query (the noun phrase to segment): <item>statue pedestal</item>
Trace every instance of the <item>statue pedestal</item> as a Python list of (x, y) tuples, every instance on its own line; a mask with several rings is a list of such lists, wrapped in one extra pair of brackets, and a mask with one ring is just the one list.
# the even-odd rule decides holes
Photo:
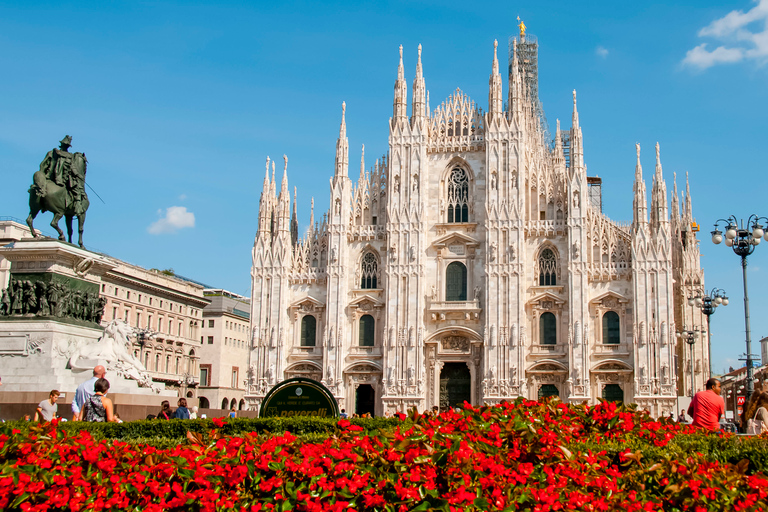
[[(77, 345), (96, 343), (104, 333), (103, 328), (87, 327), (59, 320), (44, 320), (2, 317), (0, 321), (0, 360), (2, 383), (0, 387), (0, 419), (18, 419), (25, 414), (34, 415), (37, 404), (48, 397), (51, 390), (57, 389), (64, 395), (59, 400), (59, 416), (71, 418), (70, 405), (78, 385), (92, 377), (89, 370), (73, 370), (69, 368), (69, 358)], [(100, 363), (108, 367), (106, 377), (110, 384), (109, 394), (119, 411), (138, 406), (136, 418), (121, 412), (125, 419), (143, 419), (146, 415), (145, 410), (156, 412), (163, 400), (168, 400), (175, 406), (178, 392), (162, 389), (157, 393), (150, 388), (140, 387), (136, 381), (124, 378), (111, 371), (105, 361), (80, 359), (80, 368), (87, 362), (90, 368)]]

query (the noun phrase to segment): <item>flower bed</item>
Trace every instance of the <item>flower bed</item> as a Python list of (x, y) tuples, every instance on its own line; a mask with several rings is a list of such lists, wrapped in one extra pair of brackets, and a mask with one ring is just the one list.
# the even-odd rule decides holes
[(167, 449), (95, 438), (85, 430), (76, 433), (53, 424), (32, 427), (27, 433), (17, 429), (0, 434), (0, 509), (9, 510), (293, 510), (308, 511), (331, 510), (403, 511), (410, 510), (627, 510), (763, 510), (768, 508), (768, 477), (746, 460), (737, 464), (720, 462), (698, 451), (666, 450), (678, 438), (714, 437), (692, 433), (691, 427), (650, 419), (646, 414), (605, 402), (593, 407), (548, 402), (543, 404), (520, 399), (512, 404), (444, 413), (437, 417), (413, 415), (410, 422), (376, 434), (364, 435), (363, 427), (341, 419), (335, 434), (317, 442), (286, 433), (278, 435), (245, 434), (240, 436), (221, 435), (224, 420), (214, 420), (215, 428), (208, 433), (189, 432), (187, 442)]

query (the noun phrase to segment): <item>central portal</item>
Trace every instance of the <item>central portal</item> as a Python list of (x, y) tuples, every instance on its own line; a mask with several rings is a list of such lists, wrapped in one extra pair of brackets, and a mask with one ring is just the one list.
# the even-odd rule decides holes
[(454, 407), (462, 407), (465, 400), (471, 403), (471, 378), (469, 369), (465, 363), (450, 362), (443, 365), (440, 375), (440, 389), (439, 404), (441, 411)]

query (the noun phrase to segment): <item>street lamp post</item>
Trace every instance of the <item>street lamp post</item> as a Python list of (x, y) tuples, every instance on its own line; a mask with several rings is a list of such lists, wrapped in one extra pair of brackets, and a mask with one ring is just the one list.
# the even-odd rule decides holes
[(724, 290), (718, 288), (714, 288), (706, 293), (697, 292), (697, 296), (688, 298), (689, 305), (694, 305), (699, 308), (706, 315), (707, 321), (707, 336), (708, 350), (709, 372), (709, 378), (713, 375), (711, 352), (711, 339), (710, 318), (719, 305), (728, 305), (729, 301)]
[(699, 334), (699, 329), (689, 330), (684, 330), (686, 329), (677, 332), (677, 337), (682, 340), (686, 342), (690, 346), (691, 350), (690, 365), (691, 383), (691, 398), (693, 398), (695, 394), (694, 375), (694, 349), (695, 341)]
[(751, 350), (751, 339), (749, 305), (747, 282), (747, 256), (751, 254), (764, 236), (768, 241), (768, 235), (759, 221), (768, 221), (768, 218), (752, 214), (745, 223), (743, 219), (739, 221), (735, 216), (731, 216), (726, 219), (718, 219), (715, 224), (715, 229), (711, 232), (713, 244), (720, 244), (723, 240), (723, 234), (718, 228), (720, 222), (725, 223), (725, 244), (733, 249), (734, 253), (741, 256), (743, 276), (746, 343), (747, 387), (745, 399), (749, 400), (754, 391), (753, 362)]

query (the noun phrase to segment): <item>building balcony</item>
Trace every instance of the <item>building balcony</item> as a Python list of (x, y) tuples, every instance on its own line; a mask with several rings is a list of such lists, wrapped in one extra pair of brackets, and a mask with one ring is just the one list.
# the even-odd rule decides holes
[(565, 234), (567, 226), (564, 219), (560, 219), (556, 220), (536, 220), (528, 221), (525, 225), (525, 232), (527, 236), (552, 236)]
[(316, 346), (294, 346), (291, 350), (289, 356), (292, 360), (310, 359), (317, 358), (322, 358), (322, 347)]
[(480, 300), (455, 301), (431, 301), (428, 307), (428, 311), (433, 321), (452, 320), (462, 320), (466, 321), (479, 320), (482, 310), (480, 306)]
[(374, 346), (352, 346), (349, 350), (348, 355), (352, 358), (380, 358), (382, 354), (380, 347)]
[(618, 279), (622, 277), (627, 276), (631, 273), (631, 265), (627, 262), (601, 262), (591, 264), (588, 268), (588, 277), (590, 281), (608, 281)]
[(628, 346), (624, 344), (606, 344), (598, 343), (594, 345), (594, 350), (593, 354), (597, 356), (610, 357), (624, 357), (630, 355), (630, 351)]
[(564, 356), (566, 353), (566, 346), (559, 344), (532, 344), (530, 355), (535, 356), (540, 356), (553, 357)]

